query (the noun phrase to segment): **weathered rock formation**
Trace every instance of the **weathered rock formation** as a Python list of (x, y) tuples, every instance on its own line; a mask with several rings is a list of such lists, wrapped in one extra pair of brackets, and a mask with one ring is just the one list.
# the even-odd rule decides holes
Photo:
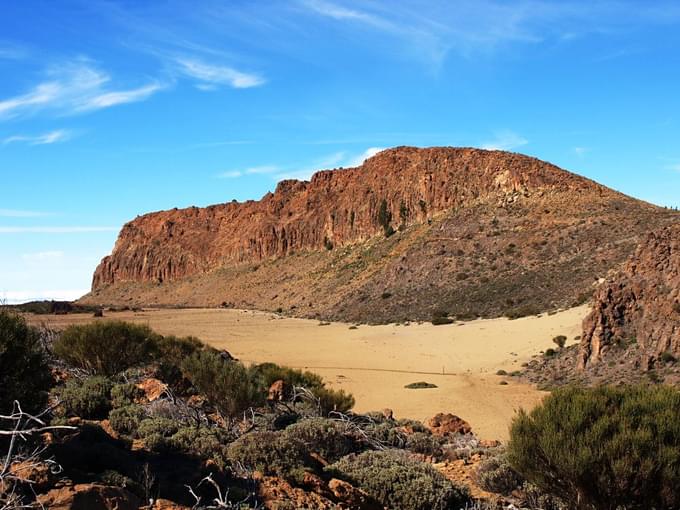
[(609, 350), (636, 342), (644, 353), (654, 356), (665, 352), (680, 357), (680, 222), (663, 229), (650, 233), (620, 271), (609, 278), (595, 293), (592, 312), (583, 322), (584, 331), (580, 347), (580, 367), (596, 364)]
[(118, 282), (131, 281), (164, 282), (211, 270), (225, 265), (259, 261), (271, 257), (282, 257), (296, 251), (321, 249), (363, 241), (383, 231), (379, 218), (380, 203), (385, 200), (394, 227), (422, 222), (440, 212), (469, 204), (493, 194), (494, 198), (512, 200), (514, 195), (541, 188), (580, 191), (593, 189), (606, 192), (601, 186), (549, 164), (522, 155), (467, 149), (418, 149), (405, 147), (385, 151), (367, 160), (363, 166), (354, 169), (318, 171), (309, 182), (290, 180), (280, 182), (274, 193), (268, 193), (259, 201), (223, 204), (204, 208), (177, 209), (144, 215), (125, 225), (111, 255), (103, 260), (94, 274), (93, 290)]
[(94, 274), (92, 292), (81, 301), (85, 303), (119, 305), (220, 306), (282, 310), (292, 315), (373, 322), (430, 318), (434, 312), (463, 316), (521, 315), (572, 304), (590, 294), (593, 282), (630, 255), (640, 235), (669, 221), (672, 213), (625, 196), (589, 180), (537, 159), (517, 154), (472, 149), (399, 147), (381, 152), (356, 168), (317, 172), (309, 182), (284, 181), (259, 201), (235, 202), (203, 208), (175, 209), (141, 216), (124, 226), (111, 255), (104, 258)]

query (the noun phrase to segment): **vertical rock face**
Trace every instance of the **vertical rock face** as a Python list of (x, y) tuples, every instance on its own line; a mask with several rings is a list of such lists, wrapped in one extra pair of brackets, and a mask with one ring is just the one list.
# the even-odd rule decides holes
[(93, 277), (93, 291), (120, 282), (167, 282), (206, 272), (219, 267), (286, 255), (305, 250), (322, 250), (368, 240), (383, 230), (379, 213), (383, 200), (394, 229), (424, 222), (440, 212), (490, 198), (506, 201), (538, 189), (558, 189), (578, 193), (586, 190), (605, 193), (610, 191), (593, 182), (536, 159), (517, 154), (469, 149), (439, 148), (421, 149), (400, 147), (379, 153), (357, 168), (318, 172), (307, 182), (289, 180), (280, 182), (274, 193), (268, 193), (261, 200), (217, 205), (205, 208), (176, 209), (144, 215), (126, 224), (121, 232), (111, 255), (102, 260)]
[(622, 343), (637, 342), (644, 351), (653, 355), (667, 352), (680, 356), (680, 222), (672, 225), (649, 234), (620, 271), (609, 279), (596, 291), (592, 313), (584, 320), (584, 329), (580, 349), (580, 364), (582, 368), (596, 364), (608, 350)]

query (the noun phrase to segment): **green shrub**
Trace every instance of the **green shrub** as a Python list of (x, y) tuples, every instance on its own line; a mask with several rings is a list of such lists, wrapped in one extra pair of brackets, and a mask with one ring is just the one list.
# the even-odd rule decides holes
[(318, 400), (321, 413), (325, 416), (332, 412), (346, 413), (352, 409), (355, 404), (355, 400), (353, 396), (341, 389), (337, 390), (336, 390), (323, 387), (312, 390), (314, 395)]
[(40, 343), (40, 335), (36, 328), (28, 326), (23, 318), (11, 312), (0, 310), (0, 414), (10, 414), (15, 400), (19, 401), (24, 411), (32, 413), (41, 411), (46, 402), (47, 392), (53, 383), (47, 363), (46, 355)]
[(147, 418), (141, 421), (137, 429), (137, 434), (142, 440), (153, 434), (158, 434), (164, 437), (170, 437), (178, 432), (182, 425), (182, 423), (178, 421), (166, 418)]
[(230, 460), (239, 464), (252, 471), (257, 470), (266, 475), (276, 475), (295, 480), (299, 479), (304, 467), (310, 463), (305, 444), (300, 440), (280, 432), (261, 431), (245, 434), (231, 444), (228, 449), (228, 455)]
[(141, 420), (135, 433), (144, 443), (149, 450), (157, 452), (179, 452), (205, 460), (213, 460), (221, 469), (225, 466), (227, 458), (227, 446), (234, 438), (224, 429), (215, 427), (197, 426), (188, 426), (178, 421), (165, 418), (149, 418)]
[(226, 430), (214, 427), (202, 427), (185, 427), (181, 428), (173, 435), (169, 439), (169, 445), (175, 450), (194, 456), (203, 460), (213, 460), (220, 468), (224, 468), (227, 462), (228, 455), (227, 454), (229, 442), (233, 440)]
[(112, 428), (117, 432), (124, 435), (134, 435), (136, 432), (141, 422), (146, 417), (146, 413), (142, 406), (134, 404), (113, 409), (109, 414), (109, 421)]
[(199, 339), (193, 336), (183, 337), (177, 337), (173, 335), (167, 336), (158, 336), (154, 341), (155, 356), (159, 361), (179, 366), (183, 360), (197, 352), (207, 348), (207, 346)]
[(261, 387), (263, 391), (267, 391), (272, 384), (278, 380), (282, 380), (289, 386), (295, 386), (304, 387), (310, 390), (323, 387), (324, 385), (322, 378), (318, 375), (311, 372), (294, 369), (288, 367), (280, 366), (274, 363), (262, 363), (260, 364), (252, 365), (249, 370), (252, 379)]
[(184, 360), (200, 350), (209, 350), (217, 352), (202, 343), (198, 338), (190, 337), (163, 336), (157, 339), (155, 346), (155, 356), (158, 362), (158, 370), (157, 377), (169, 385), (172, 389), (183, 395), (189, 389), (190, 385), (183, 375), (180, 367)]
[(310, 452), (316, 453), (329, 462), (333, 462), (350, 453), (358, 451), (361, 446), (346, 430), (342, 424), (334, 421), (322, 418), (312, 418), (298, 422), (287, 427), (282, 434), (286, 440), (302, 442)]
[(173, 448), (170, 438), (179, 431), (182, 425), (180, 422), (165, 418), (148, 418), (141, 421), (137, 429), (136, 434), (144, 443), (149, 450), (156, 452), (164, 452), (171, 451)]
[(424, 432), (414, 432), (406, 436), (406, 449), (414, 453), (420, 454), (436, 458), (441, 458), (443, 454), (441, 438), (432, 435), (432, 434)]
[(83, 369), (91, 373), (99, 375), (112, 376), (129, 368), (142, 365), (152, 360), (153, 353), (158, 336), (147, 326), (128, 323), (120, 321), (100, 321), (82, 325), (73, 325), (66, 328), (54, 343), (54, 353), (70, 365)]
[(669, 508), (680, 504), (680, 423), (680, 391), (671, 387), (639, 385), (626, 387), (570, 388), (558, 389), (530, 413), (520, 412), (511, 425), (511, 439), (508, 446), (508, 458), (512, 467), (529, 481), (547, 493), (557, 496), (576, 509), (613, 509), (620, 506), (628, 509), (657, 508)]
[(135, 403), (135, 401), (144, 396), (144, 392), (133, 383), (115, 384), (111, 390), (111, 399), (112, 407), (116, 408), (128, 406)]
[(418, 381), (420, 382), (416, 382), (408, 384), (404, 386), (407, 389), (426, 389), (437, 388), (437, 385), (423, 381)]
[(273, 363), (262, 363), (250, 367), (249, 372), (251, 378), (260, 389), (263, 396), (272, 384), (279, 380), (283, 380), (288, 387), (303, 387), (309, 390), (319, 402), (319, 411), (322, 415), (327, 415), (333, 411), (345, 413), (351, 409), (355, 403), (354, 397), (341, 390), (334, 390), (326, 388), (322, 378), (318, 375), (311, 372), (280, 366)]
[(531, 509), (552, 510), (572, 510), (569, 506), (565, 505), (559, 498), (549, 495), (531, 483), (524, 482), (519, 490), (519, 494), (523, 502), (523, 506)]
[(564, 348), (566, 344), (567, 338), (565, 335), (558, 335), (553, 338), (553, 342), (557, 345), (559, 349), (563, 349)]
[(184, 374), (197, 390), (201, 393), (226, 417), (234, 417), (248, 408), (264, 404), (264, 394), (252, 380), (248, 370), (239, 362), (225, 360), (215, 352), (209, 351), (198, 351), (184, 361), (181, 368)]
[(69, 379), (64, 386), (56, 390), (56, 394), (61, 403), (64, 416), (75, 416), (87, 419), (105, 419), (111, 407), (111, 399), (110, 394), (113, 384), (109, 379), (99, 376), (93, 376), (83, 380), (73, 379)]
[(555, 349), (549, 348), (544, 352), (544, 356), (547, 357), (553, 357), (557, 355), (557, 351)]
[(396, 422), (390, 421), (384, 421), (365, 427), (364, 430), (370, 439), (378, 442), (384, 446), (403, 449), (405, 448), (408, 440), (406, 433), (400, 428)]
[(503, 454), (484, 460), (478, 467), (476, 473), (476, 480), (479, 486), (486, 491), (500, 494), (508, 496), (515, 490), (522, 486), (524, 480), (510, 465), (506, 456)]
[(346, 480), (365, 491), (382, 505), (388, 508), (404, 510), (438, 509), (459, 508), (467, 503), (469, 499), (466, 489), (456, 487), (431, 465), (413, 460), (405, 453), (393, 451), (367, 451), (357, 455), (349, 455), (327, 468), (332, 475)]
[(406, 418), (403, 418), (396, 421), (396, 423), (392, 421), (390, 422), (396, 424), (396, 426), (406, 429), (413, 432), (421, 432), (430, 433), (429, 429), (423, 425), (423, 423), (419, 421)]

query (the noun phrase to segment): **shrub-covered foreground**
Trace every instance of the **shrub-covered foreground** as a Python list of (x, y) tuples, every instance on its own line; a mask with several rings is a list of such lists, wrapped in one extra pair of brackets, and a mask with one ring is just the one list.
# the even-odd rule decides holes
[[(48, 472), (60, 471), (59, 477), (42, 477), (39, 483), (27, 483), (0, 466), (0, 487), (10, 487), (12, 502), (0, 488), (0, 508), (36, 505), (55, 482), (104, 485), (132, 506), (161, 497), (195, 508), (260, 508), (272, 498), (295, 498), (280, 507), (316, 506), (355, 508), (463, 508), (471, 503), (468, 491), (447, 480), (430, 462), (487, 456), (477, 471), (476, 484), (488, 491), (503, 495), (523, 508), (557, 510), (672, 509), (680, 506), (680, 392), (668, 387), (621, 387), (590, 390), (570, 388), (557, 391), (532, 413), (520, 413), (512, 426), (512, 440), (505, 450), (481, 447), (473, 436), (435, 436), (418, 421), (393, 419), (389, 413), (353, 414), (353, 396), (328, 388), (318, 375), (269, 363), (247, 366), (191, 337), (160, 336), (146, 327), (103, 321), (69, 328), (57, 338), (28, 326), (20, 317), (0, 311), (0, 431), (17, 427), (51, 432), (49, 444), (37, 433), (21, 433), (13, 443), (0, 436), (0, 459), (10, 458), (10, 465), (43, 465)], [(16, 411), (13, 400), (19, 400), (34, 413), (49, 409), (39, 417), (1, 418)]]
[[(378, 450), (399, 451), (442, 458), (441, 442), (419, 423), (389, 419), (381, 415), (357, 415), (351, 412), (355, 400), (351, 395), (328, 388), (318, 375), (269, 363), (247, 366), (191, 337), (162, 336), (145, 327), (111, 320), (69, 327), (50, 342), (41, 342), (41, 333), (15, 315), (1, 315), (0, 319), (0, 363), (9, 369), (0, 372), (3, 400), (0, 415), (10, 412), (13, 399), (31, 402), (36, 411), (49, 404), (51, 411), (42, 415), (43, 425), (51, 429), (51, 440), (41, 455), (62, 467), (60, 478), (81, 484), (101, 484), (121, 490), (115, 497), (138, 502), (161, 497), (189, 506), (231, 508), (259, 507), (273, 495), (267, 493), (268, 480), (283, 480), (304, 493), (317, 492), (305, 505), (324, 499), (328, 505), (356, 506), (357, 502), (341, 491), (334, 494), (326, 485), (335, 477), (355, 485), (369, 504), (414, 509), (421, 502), (443, 505), (465, 494), (429, 466), (412, 458)], [(390, 462), (392, 475), (405, 466), (406, 476), (382, 479), (382, 483), (394, 483), (394, 491), (380, 492), (371, 476), (363, 476), (350, 457), (374, 451), (386, 466)], [(15, 479), (13, 497), (23, 505), (45, 504), (35, 487), (48, 490), (51, 485), (23, 484)], [(34, 452), (40, 451), (40, 435), (27, 434), (20, 439), (30, 439), (12, 452), (10, 459), (41, 464)], [(5, 353), (10, 353), (15, 363), (6, 363)], [(0, 508), (9, 507), (0, 494)]]

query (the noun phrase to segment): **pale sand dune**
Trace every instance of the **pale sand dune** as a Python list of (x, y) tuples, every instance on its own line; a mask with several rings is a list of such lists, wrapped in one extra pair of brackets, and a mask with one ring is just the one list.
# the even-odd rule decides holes
[[(334, 387), (341, 388), (355, 394), (357, 411), (392, 409), (396, 416), (423, 420), (439, 412), (452, 412), (469, 421), (482, 438), (507, 439), (509, 424), (517, 408), (532, 408), (545, 394), (531, 387), (494, 374), (500, 369), (513, 371), (540, 351), (553, 346), (551, 338), (562, 333), (571, 340), (580, 333), (581, 322), (589, 309), (585, 305), (555, 314), (511, 320), (503, 319), (478, 320), (456, 325), (435, 326), (427, 324), (364, 326), (349, 330), (349, 324), (337, 323), (321, 326), (314, 320), (281, 318), (269, 313), (248, 311), (203, 309), (107, 313), (106, 317), (145, 323), (162, 334), (194, 335), (216, 347), (225, 349), (244, 362), (270, 361), (319, 373)], [(36, 324), (42, 321), (57, 327), (70, 323), (95, 320), (89, 315), (35, 316), (30, 320)], [(422, 380), (436, 384), (436, 389), (407, 390), (403, 385)], [(506, 386), (498, 384), (504, 378), (510, 383)]]

